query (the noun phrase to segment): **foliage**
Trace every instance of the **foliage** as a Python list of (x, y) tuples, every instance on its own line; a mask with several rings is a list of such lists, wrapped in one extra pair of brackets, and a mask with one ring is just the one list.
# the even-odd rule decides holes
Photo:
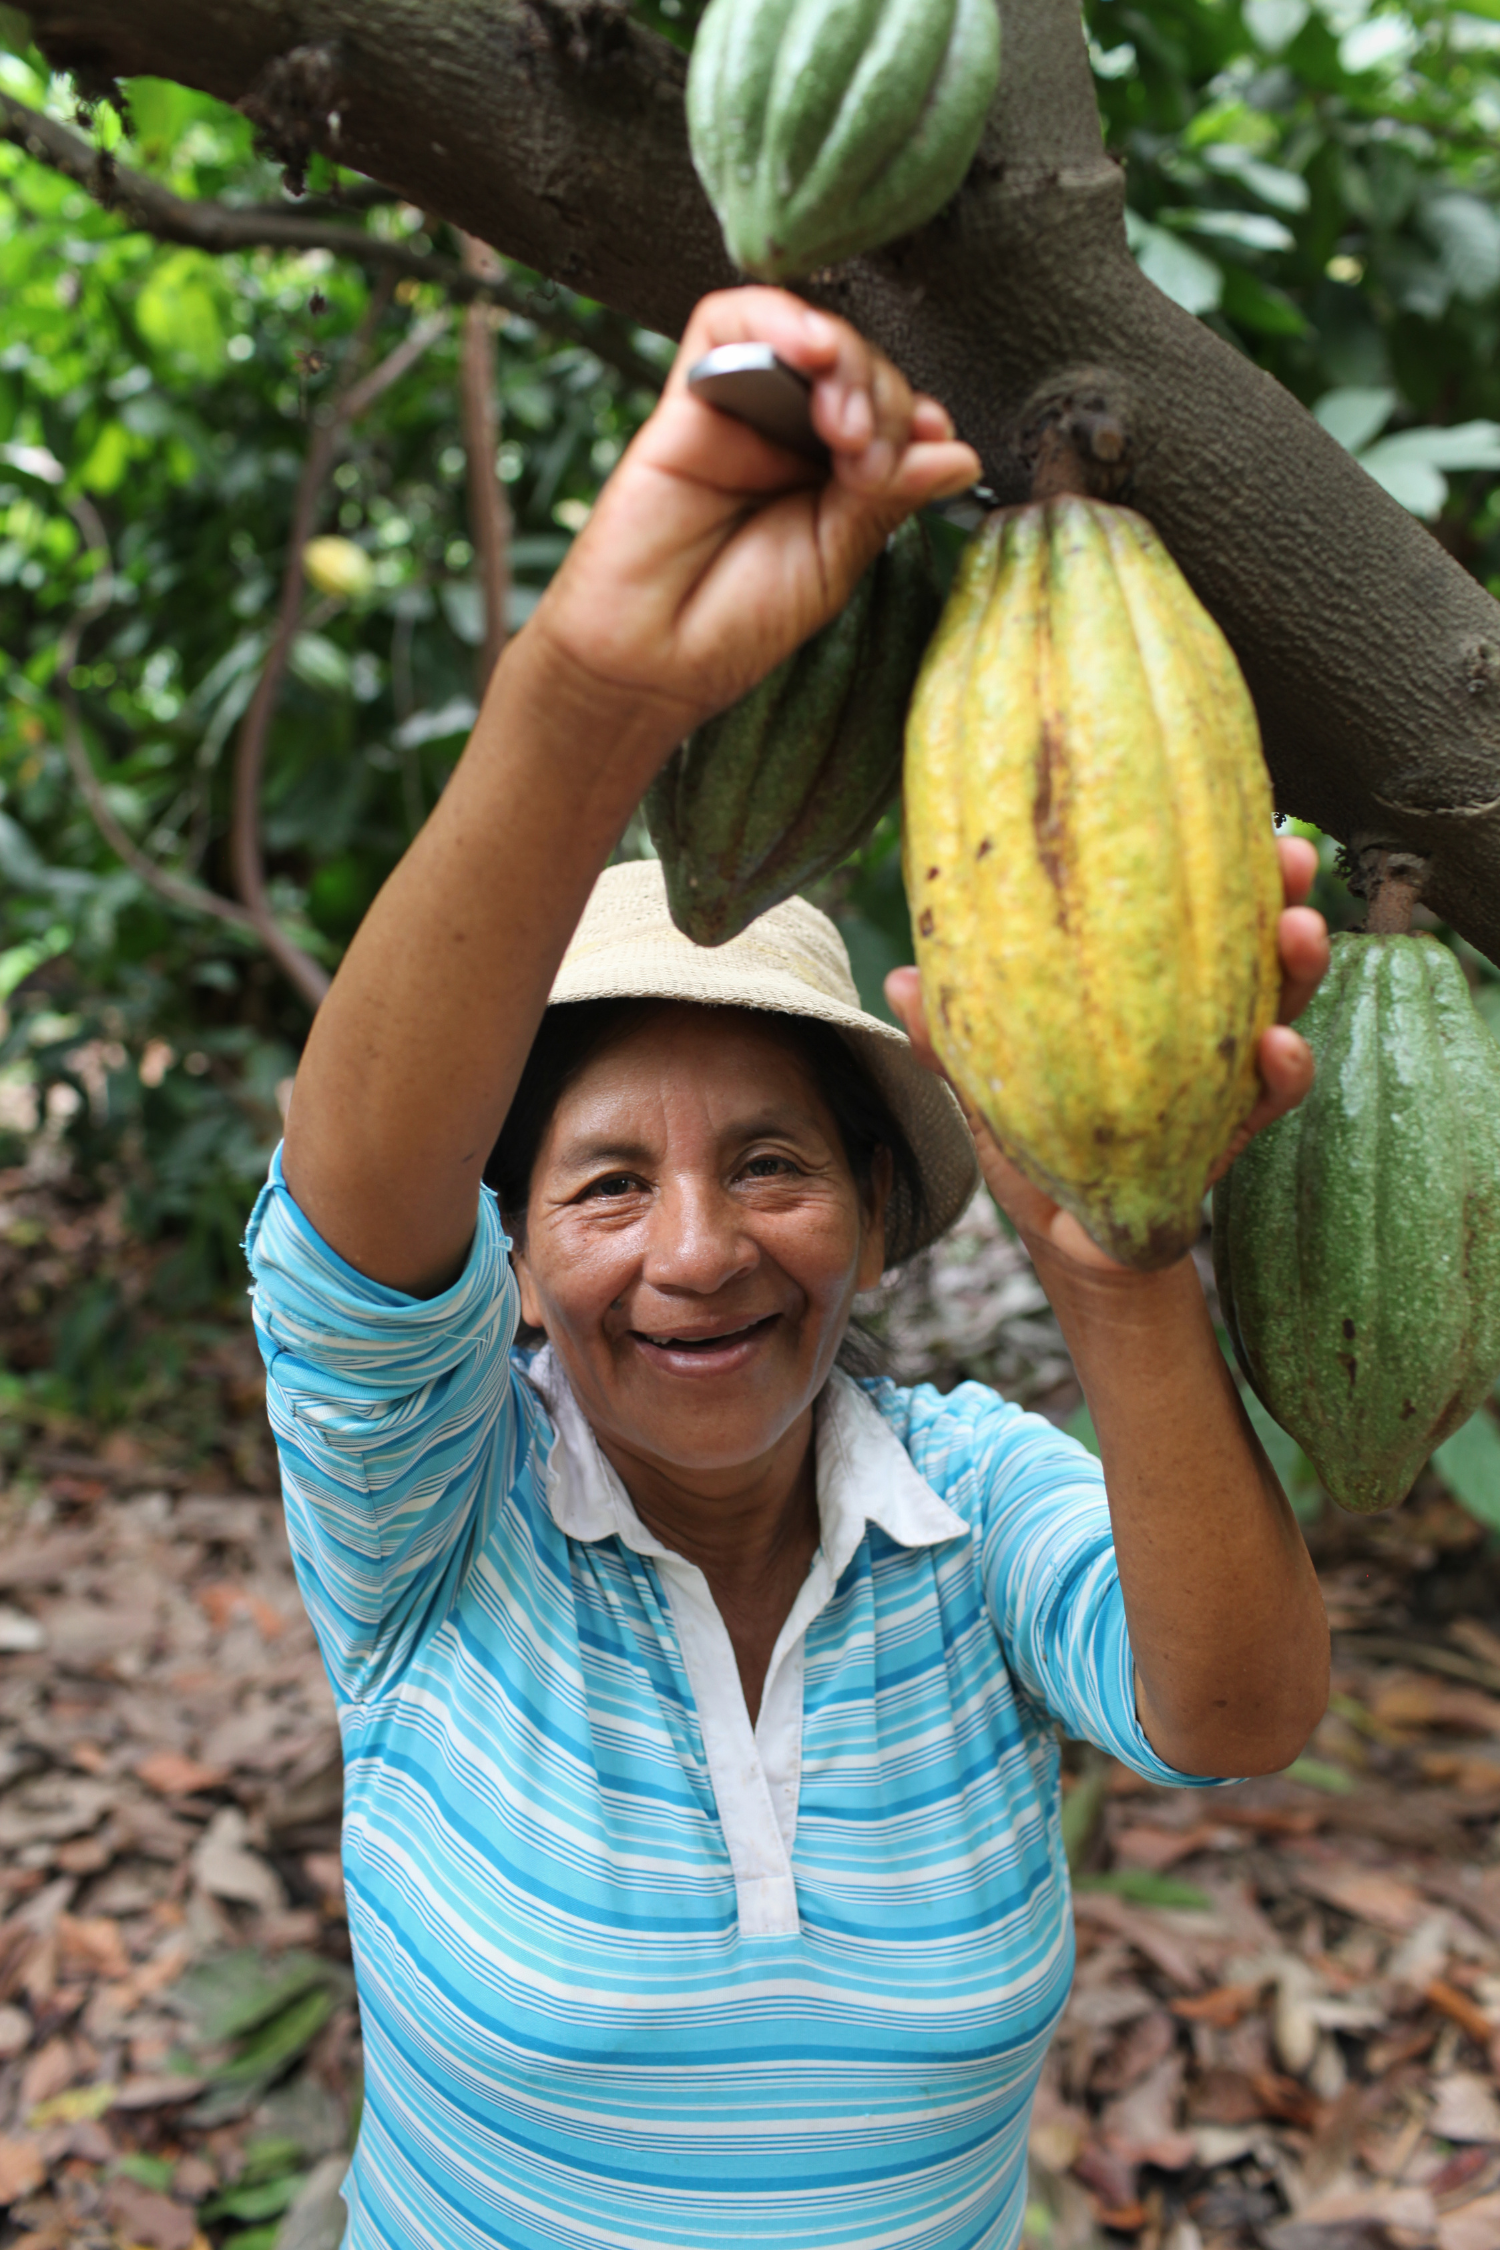
[[(122, 1197), (136, 1233), (173, 1243), (157, 1289), (205, 1311), (241, 1281), (236, 1245), (306, 1025), (305, 1010), (247, 935), (158, 899), (102, 842), (72, 783), (53, 669), (66, 622), (97, 581), (79, 503), (99, 511), (118, 572), (115, 602), (87, 633), (72, 672), (88, 748), (117, 818), (159, 863), (228, 891), (229, 782), (234, 742), (266, 646), (307, 439), (373, 296), (365, 272), (322, 251), (207, 254), (134, 231), (36, 158), (0, 145), (0, 854), (0, 1169), (48, 1147), (97, 1188)], [(1500, 0), (1457, 9), (1421, 0), (1086, 0), (1087, 34), (1110, 148), (1125, 162), (1132, 244), (1151, 278), (1291, 388), (1483, 580), (1500, 589)], [(345, 603), (310, 594), (271, 737), (263, 835), (281, 921), (329, 967), (444, 781), (472, 716), (480, 620), (457, 419), (457, 322), (353, 429), (316, 528), (354, 538), (374, 563), (371, 592)], [(596, 315), (552, 282), (513, 269), (533, 316), (507, 318), (499, 334), (502, 475), (515, 518), (513, 624), (522, 620), (649, 402), (592, 350), (548, 333), (548, 314)], [(237, 112), (175, 85), (140, 79), (90, 123), (96, 142), (185, 197), (294, 209)], [(911, 949), (893, 820), (824, 893), (841, 917), (865, 994)], [(455, 256), (452, 232), (407, 205), (356, 200), (330, 213), (340, 224)], [(30, 54), (0, 52), (0, 88), (63, 119), (74, 116), (73, 91)], [(404, 283), (379, 318), (377, 355), (444, 302), (435, 287)], [(688, 47), (702, 0), (633, 0), (639, 17)], [(354, 184), (315, 162), (307, 210)], [(1319, 901), (1350, 918), (1329, 848)], [(129, 1361), (128, 1329), (100, 1302), (93, 1318)], [(0, 48), (22, 36), (15, 11), (0, 11)], [(1500, 989), (1472, 959), (1482, 1002)]]
[[(99, 511), (112, 547), (116, 598), (87, 636), (71, 675), (88, 749), (116, 817), (152, 859), (226, 893), (230, 770), (235, 738), (269, 641), (297, 481), (315, 416), (373, 299), (366, 274), (323, 253), (210, 256), (133, 233), (58, 174), (0, 145), (0, 291), (9, 309), (0, 372), (0, 999), (11, 1011), (0, 1055), (0, 1168), (21, 1161), (43, 1121), (77, 1169), (104, 1189), (123, 1188), (135, 1229), (180, 1243), (166, 1283), (177, 1307), (239, 1285), (238, 1239), (274, 1139), (307, 1013), (245, 933), (162, 901), (102, 843), (69, 775), (54, 675), (62, 630), (96, 583), (84, 502)], [(457, 322), (355, 427), (327, 492), (323, 518), (371, 554), (373, 586), (360, 600), (308, 599), (272, 734), (263, 837), (280, 920), (330, 967), (440, 789), (473, 718), (481, 621), (456, 416)], [(649, 401), (577, 342), (555, 342), (542, 323), (548, 308), (576, 301), (525, 275), (540, 318), (510, 317), (500, 335), (501, 471), (514, 515), (512, 625), (526, 614)], [(285, 204), (275, 169), (254, 155), (247, 124), (224, 106), (159, 81), (131, 85), (128, 136), (107, 110), (94, 121), (96, 138), (187, 197)], [(378, 323), (376, 355), (444, 302), (436, 290), (402, 285)], [(6, 56), (0, 81), (14, 96), (71, 117), (67, 89)], [(423, 215), (392, 203), (339, 219), (427, 248)]]

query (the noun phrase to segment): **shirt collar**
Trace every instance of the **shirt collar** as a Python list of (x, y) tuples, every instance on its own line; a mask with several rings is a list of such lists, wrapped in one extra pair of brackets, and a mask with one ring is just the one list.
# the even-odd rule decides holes
[[(904, 1446), (864, 1389), (835, 1369), (815, 1408), (816, 1482), (823, 1554), (835, 1583), (859, 1547), (868, 1523), (874, 1523), (900, 1546), (915, 1548), (970, 1536), (970, 1528), (919, 1474)], [(565, 1535), (587, 1543), (617, 1535), (628, 1548), (645, 1556), (670, 1553), (641, 1522), (617, 1473), (604, 1456), (550, 1345), (536, 1353), (523, 1372), (546, 1406), (556, 1436), (547, 1464), (546, 1497), (554, 1523)]]

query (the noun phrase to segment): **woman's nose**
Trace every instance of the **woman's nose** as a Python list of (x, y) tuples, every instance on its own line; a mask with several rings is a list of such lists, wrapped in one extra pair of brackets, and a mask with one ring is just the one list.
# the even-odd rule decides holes
[(757, 1252), (743, 1225), (743, 1214), (717, 1181), (681, 1179), (665, 1183), (651, 1213), (644, 1277), (649, 1285), (710, 1295), (754, 1265)]

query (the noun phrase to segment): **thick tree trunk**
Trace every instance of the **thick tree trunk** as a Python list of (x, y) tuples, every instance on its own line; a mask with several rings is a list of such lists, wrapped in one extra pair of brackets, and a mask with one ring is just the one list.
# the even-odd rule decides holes
[[(1003, 0), (1002, 90), (966, 188), (938, 220), (888, 253), (840, 268), (813, 294), (844, 311), (951, 408), (1002, 499), (1024, 497), (1044, 431), (1060, 421), (1095, 450), (1098, 485), (1150, 516), (1236, 648), (1256, 697), (1280, 804), (1356, 844), (1397, 844), (1432, 861), (1423, 896), (1487, 952), (1500, 958), (1500, 607), (1272, 381), (1158, 292), (1137, 270), (1123, 240), (1123, 179), (1104, 153), (1075, 0)], [(618, 0), (194, 0), (31, 0), (38, 36), (54, 60), (94, 72), (163, 74), (241, 103), (289, 158), (321, 147), (532, 266), (648, 325), (675, 333), (698, 294), (733, 278), (686, 152), (680, 55), (631, 20)]]

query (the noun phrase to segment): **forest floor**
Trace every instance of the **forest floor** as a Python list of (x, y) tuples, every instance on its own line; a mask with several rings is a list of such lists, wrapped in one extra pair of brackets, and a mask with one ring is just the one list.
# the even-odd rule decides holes
[[(360, 2049), (338, 1863), (339, 1761), (333, 1706), (297, 1594), (251, 1383), (232, 1350), (186, 1376), (224, 1416), (223, 1440), (189, 1455), (147, 1420), (104, 1437), (37, 1419), (8, 1433), (8, 1482), (0, 1496), (0, 2244), (55, 2250), (336, 2250), (343, 2212), (335, 2194), (358, 2113)], [(1041, 2250), (1500, 2250), (1500, 1567), (1490, 1538), (1430, 1480), (1388, 1518), (1327, 1516), (1309, 1529), (1335, 1631), (1334, 1701), (1309, 1752), (1288, 1774), (1211, 1793), (1152, 1788), (1096, 1754), (1070, 1747), (1065, 1819), (1075, 1864), (1079, 1974), (1034, 2113), (1028, 2243)], [(986, 1236), (948, 1290), (955, 1302), (1009, 1296), (1011, 1380), (1067, 1413), (1067, 1377), (1014, 1248)], [(908, 1357), (938, 1286), (903, 1316)]]

